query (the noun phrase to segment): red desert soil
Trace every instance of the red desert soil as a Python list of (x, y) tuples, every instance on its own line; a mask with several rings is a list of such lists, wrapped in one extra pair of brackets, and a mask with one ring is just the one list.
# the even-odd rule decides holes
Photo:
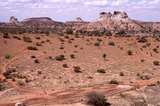
[[(152, 84), (160, 80), (160, 74), (158, 71), (160, 70), (160, 66), (154, 65), (152, 61), (156, 61), (160, 60), (159, 49), (160, 42), (152, 37), (147, 37), (147, 43), (139, 43), (136, 36), (130, 37), (119, 37), (109, 36), (97, 37), (81, 36), (77, 37), (72, 35), (60, 36), (51, 34), (48, 36), (37, 34), (25, 34), (21, 35), (16, 35), (22, 39), (23, 36), (27, 36), (31, 38), (32, 42), (26, 42), (12, 38), (12, 34), (10, 39), (5, 39), (0, 35), (0, 69), (1, 73), (0, 78), (6, 80), (9, 85), (9, 89), (4, 91), (0, 92), (0, 106), (13, 106), (18, 101), (23, 101), (30, 106), (39, 106), (52, 105), (58, 103), (76, 103), (81, 101), (87, 92), (94, 91), (99, 91), (103, 92), (108, 96), (140, 87)], [(17, 76), (24, 76), (20, 77), (15, 76), (15, 78), (8, 79), (2, 74), (10, 68), (15, 68)], [(66, 60), (58, 61), (54, 58), (60, 55), (64, 55), (65, 59)], [(113, 85), (108, 83), (112, 80), (118, 81), (119, 85)], [(30, 46), (35, 47), (39, 50), (28, 50), (27, 47)], [(5, 54), (10, 55), (11, 59), (5, 59)], [(19, 81), (24, 82), (24, 86), (18, 85)], [(79, 67), (77, 72), (74, 67)], [(156, 48), (158, 52), (153, 51)], [(37, 46), (37, 42), (41, 44)], [(40, 40), (35, 38), (40, 37)], [(104, 71), (99, 72), (100, 69)], [(37, 60), (38, 62), (34, 61)]]

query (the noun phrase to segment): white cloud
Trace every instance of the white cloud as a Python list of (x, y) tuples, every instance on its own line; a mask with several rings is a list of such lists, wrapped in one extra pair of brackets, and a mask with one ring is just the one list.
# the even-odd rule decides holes
[(83, 3), (86, 5), (90, 5), (97, 6), (104, 6), (108, 4), (108, 1), (106, 0), (95, 0), (91, 1), (87, 1)]

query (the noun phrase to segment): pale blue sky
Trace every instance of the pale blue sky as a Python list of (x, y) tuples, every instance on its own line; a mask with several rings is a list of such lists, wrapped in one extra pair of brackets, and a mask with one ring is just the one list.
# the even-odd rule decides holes
[(20, 20), (30, 17), (39, 17), (43, 16), (50, 17), (54, 20), (62, 21), (73, 20), (77, 17), (81, 17), (85, 20), (93, 20), (98, 17), (99, 12), (104, 11), (110, 11), (119, 10), (128, 12), (129, 16), (132, 18), (141, 20), (152, 21), (160, 21), (160, 0), (0, 0), (0, 21), (6, 21), (8, 20), (10, 16), (15, 16)]

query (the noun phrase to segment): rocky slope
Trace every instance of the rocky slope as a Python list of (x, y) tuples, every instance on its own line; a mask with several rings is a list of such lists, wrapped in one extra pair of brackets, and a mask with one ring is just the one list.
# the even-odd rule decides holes
[(113, 33), (123, 34), (123, 32), (134, 34), (139, 33), (152, 33), (159, 32), (160, 23), (156, 22), (158, 23), (150, 22), (143, 22), (135, 20), (134, 20), (130, 18), (129, 17), (126, 12), (114, 11), (113, 13), (107, 12), (101, 12), (99, 18), (94, 21), (95, 22), (90, 22), (89, 24), (85, 25), (83, 25), (80, 29), (80, 30), (84, 29), (83, 30), (87, 29), (86, 30), (92, 31), (96, 29), (98, 30), (104, 28), (112, 32)]

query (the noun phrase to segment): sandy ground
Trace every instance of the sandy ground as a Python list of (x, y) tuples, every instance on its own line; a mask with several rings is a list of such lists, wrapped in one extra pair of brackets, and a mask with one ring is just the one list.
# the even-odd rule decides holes
[[(159, 49), (160, 42), (152, 37), (148, 37), (146, 43), (139, 43), (136, 37), (98, 37), (94, 37), (80, 36), (78, 37), (70, 35), (62, 37), (52, 34), (48, 36), (43, 35), (31, 34), (26, 34), (22, 35), (15, 35), (23, 40), (18, 40), (12, 37), (12, 34), (10, 39), (5, 39), (0, 35), (0, 61), (1, 73), (5, 72), (9, 68), (16, 68), (16, 74), (23, 76), (22, 78), (15, 77), (14, 81), (7, 79), (8, 83), (9, 81), (12, 89), (13, 88), (24, 91), (21, 93), (28, 92), (24, 95), (28, 95), (29, 90), (31, 93), (36, 92), (41, 95), (41, 93), (46, 95), (53, 92), (76, 88), (89, 88), (90, 86), (94, 87), (95, 85), (108, 84), (110, 80), (115, 80), (119, 82), (119, 84), (126, 84), (134, 87), (143, 86), (150, 84), (159, 80), (159, 75), (160, 66), (153, 65), (153, 61), (157, 61), (160, 60), (160, 54), (159, 56), (160, 48)], [(64, 55), (66, 59), (62, 61), (58, 61), (54, 59), (57, 55)], [(25, 42), (24, 43), (23, 36), (29, 36), (32, 41), (31, 43)], [(17, 84), (19, 80), (23, 81), (25, 82), (24, 87), (20, 89)], [(29, 46), (35, 46), (38, 48), (39, 49), (35, 51), (26, 49)], [(73, 70), (75, 66), (80, 67), (80, 72), (78, 73)], [(103, 69), (106, 71), (101, 73), (97, 72), (98, 69)], [(9, 59), (5, 59), (6, 54), (12, 57)], [(128, 55), (128, 51), (132, 51), (132, 55)], [(75, 58), (71, 58), (70, 54), (74, 54)], [(38, 42), (42, 45), (37, 47), (36, 44)], [(114, 45), (110, 45), (108, 44), (114, 41)], [(39, 63), (35, 63), (35, 59), (38, 59)], [(12, 99), (17, 101), (18, 99), (8, 98), (6, 100)], [(67, 63), (67, 67), (62, 66)], [(106, 54), (105, 59), (102, 55)], [(156, 48), (158, 52), (153, 51)], [(99, 46), (95, 46), (97, 42)], [(33, 93), (31, 97), (35, 97)], [(4, 75), (1, 75), (3, 80)], [(41, 39), (37, 39), (38, 36)], [(36, 58), (30, 58), (34, 56)], [(20, 99), (23, 95), (20, 95)], [(85, 90), (88, 91), (93, 91), (91, 90)]]

